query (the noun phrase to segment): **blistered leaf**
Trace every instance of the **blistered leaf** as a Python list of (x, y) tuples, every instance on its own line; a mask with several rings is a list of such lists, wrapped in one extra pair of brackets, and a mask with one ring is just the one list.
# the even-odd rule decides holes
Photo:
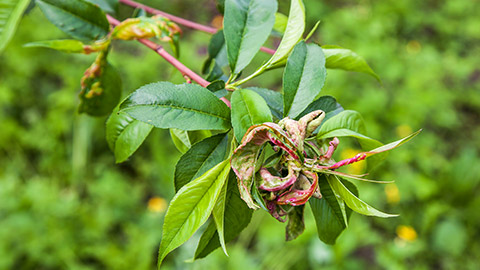
[(201, 225), (205, 223), (210, 215), (225, 183), (230, 170), (229, 161), (225, 160), (214, 167), (201, 176), (189, 183), (179, 190), (172, 200), (166, 214), (163, 227), (162, 240), (160, 244), (158, 260), (158, 266), (159, 268), (166, 255), (189, 239)]
[(5, 48), (13, 36), (16, 30), (18, 24), (25, 10), (30, 2), (30, 0), (1, 0), (0, 3), (0, 53)]
[(378, 75), (374, 72), (363, 58), (354, 52), (348, 49), (333, 45), (323, 45), (322, 48), (324, 52), (326, 59), (326, 67), (333, 69), (341, 69), (349, 71), (361, 72), (366, 73), (376, 78), (379, 82), (381, 81)]
[(81, 102), (79, 106), (79, 113), (86, 113), (92, 116), (101, 116), (106, 115), (111, 112), (117, 105), (119, 101), (121, 93), (121, 77), (113, 66), (108, 63), (100, 63), (96, 61), (85, 73), (84, 77), (82, 79), (82, 90), (79, 95)]
[(127, 113), (136, 119), (153, 125), (159, 128), (176, 128), (184, 130), (222, 130), (230, 128), (230, 111), (228, 107), (207, 89), (197, 85), (191, 84), (187, 84), (175, 85), (169, 82), (158, 82), (143, 86), (131, 94), (120, 106), (120, 110)]
[(110, 116), (106, 123), (106, 138), (110, 149), (114, 152), (115, 158), (117, 163), (123, 162), (129, 158), (140, 146), (144, 141), (153, 128), (153, 126), (137, 120), (124, 113), (118, 113), (118, 110), (114, 110)]
[(307, 44), (302, 41), (296, 45), (292, 53), (289, 57), (284, 71), (283, 80), (284, 112), (284, 116), (288, 116), (291, 118), (295, 118), (307, 108), (309, 104), (313, 102), (319, 93), (325, 83), (326, 75), (325, 60), (322, 49), (318, 46), (314, 44)]
[(233, 74), (238, 74), (248, 65), (267, 39), (271, 31), (275, 21), (275, 13), (277, 9), (277, 2), (274, 0), (225, 0), (224, 32), (227, 49), (228, 57), (231, 70)]
[(304, 205), (300, 205), (300, 206), (293, 207), (293, 208), (288, 214), (288, 222), (286, 228), (286, 241), (290, 241), (295, 239), (303, 233), (305, 229), (304, 216)]
[(253, 126), (248, 130), (239, 147), (235, 151), (232, 157), (231, 162), (232, 168), (238, 177), (239, 179), (239, 188), (242, 199), (248, 204), (250, 208), (255, 209), (259, 207), (253, 202), (250, 194), (251, 186), (252, 186), (255, 169), (255, 165), (262, 145), (267, 142), (271, 142), (285, 151), (295, 160), (300, 160), (302, 156), (297, 151), (296, 146), (294, 143), (278, 125), (273, 123), (265, 123), (265, 124)]
[(247, 89), (239, 89), (232, 94), (231, 101), (231, 121), (237, 141), (241, 141), (245, 133), (250, 127), (254, 125), (273, 121), (267, 104), (261, 96), (255, 92)]
[(364, 215), (381, 217), (385, 218), (390, 217), (395, 217), (399, 215), (397, 215), (384, 213), (372, 207), (361, 200), (345, 187), (338, 178), (334, 176), (335, 177), (328, 177), (327, 179), (329, 184), (332, 188), (344, 201), (352, 210), (356, 212)]
[(81, 0), (72, 1), (56, 0), (36, 0), (37, 5), (39, 6), (47, 18), (56, 26), (67, 34), (76, 39), (85, 40), (98, 40), (104, 37), (108, 34), (110, 26), (105, 14), (97, 5)]
[(175, 190), (177, 191), (186, 184), (200, 176), (226, 158), (228, 147), (228, 136), (225, 134), (219, 134), (205, 139), (195, 144), (181, 157), (176, 166), (174, 176)]

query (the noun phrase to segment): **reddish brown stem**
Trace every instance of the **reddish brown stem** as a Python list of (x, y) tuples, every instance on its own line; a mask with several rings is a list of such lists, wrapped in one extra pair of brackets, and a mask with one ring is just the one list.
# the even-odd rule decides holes
[[(182, 73), (183, 76), (186, 76), (194, 81), (203, 87), (207, 87), (210, 83), (204, 79), (199, 75), (187, 67), (166, 51), (162, 46), (151, 41), (146, 39), (139, 39), (138, 41), (153, 50)], [(107, 14), (107, 18), (111, 24), (115, 26), (119, 24), (120, 22), (114, 18)], [(230, 102), (224, 97), (220, 99), (226, 104), (226, 105), (230, 107)]]
[[(164, 17), (169, 19), (174, 22), (185, 26), (189, 28), (209, 33), (213, 34), (217, 32), (216, 28), (204, 25), (184, 19), (170, 14), (148, 6), (134, 1), (128, 0), (119, 0), (119, 2), (132, 7), (143, 9), (147, 12), (153, 14), (160, 15)], [(274, 55), (275, 50), (265, 47), (261, 47), (261, 51)]]

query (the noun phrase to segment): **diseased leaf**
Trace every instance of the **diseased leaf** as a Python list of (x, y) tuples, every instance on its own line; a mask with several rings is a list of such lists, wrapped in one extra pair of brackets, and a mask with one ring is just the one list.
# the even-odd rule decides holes
[(286, 61), (288, 56), (294, 47), (302, 38), (305, 28), (305, 8), (302, 0), (291, 0), (290, 9), (287, 24), (282, 40), (273, 56), (269, 60), (263, 67), (267, 69), (278, 67), (284, 65)]
[(159, 268), (166, 255), (189, 239), (201, 225), (205, 223), (210, 215), (225, 183), (230, 171), (229, 160), (225, 160), (214, 167), (201, 176), (189, 183), (179, 190), (172, 200), (165, 216), (163, 228), (162, 239), (159, 250), (158, 263)]
[(284, 116), (288, 116), (293, 119), (305, 110), (314, 100), (320, 92), (325, 82), (326, 76), (325, 59), (321, 48), (314, 44), (306, 44), (303, 40), (297, 44), (289, 57), (284, 72), (283, 78)]
[(195, 144), (181, 157), (176, 166), (174, 177), (175, 189), (177, 193), (181, 187), (200, 176), (207, 171), (226, 158), (228, 147), (228, 136), (225, 134), (219, 134), (205, 139)]
[(275, 13), (277, 9), (277, 2), (274, 0), (225, 0), (224, 32), (227, 49), (228, 58), (231, 70), (233, 74), (238, 74), (248, 65), (267, 39), (271, 31), (275, 21)]
[(260, 95), (266, 102), (272, 114), (277, 120), (281, 120), (283, 117), (283, 106), (282, 102), (283, 102), (282, 94), (279, 92), (274, 91), (269, 89), (254, 87), (247, 88), (253, 91)]
[(85, 40), (98, 40), (104, 37), (108, 34), (110, 26), (105, 14), (98, 6), (83, 0), (72, 0), (68, 1), (60, 0), (36, 0), (37, 4), (48, 19), (56, 26), (67, 34), (76, 39)]
[(230, 111), (228, 107), (207, 89), (197, 85), (191, 84), (187, 84), (175, 85), (169, 82), (158, 82), (143, 86), (131, 94), (120, 106), (120, 111), (127, 113), (136, 119), (153, 125), (159, 128), (176, 128), (184, 130), (225, 130), (230, 128)]
[(286, 241), (291, 241), (295, 239), (303, 233), (305, 229), (304, 216), (304, 209), (305, 205), (301, 205), (299, 206), (293, 207), (292, 212), (291, 210), (288, 214), (288, 222), (286, 228)]
[(336, 176), (332, 177), (327, 178), (329, 184), (332, 188), (345, 202), (352, 210), (358, 213), (369, 216), (374, 216), (386, 218), (391, 217), (395, 217), (399, 215), (397, 215), (384, 213), (372, 207), (361, 200), (357, 197), (349, 190), (342, 183)]
[[(251, 219), (253, 211), (247, 207), (247, 206), (241, 198), (238, 190), (236, 177), (234, 173), (231, 172), (229, 177), (225, 203), (224, 220), (224, 226), (225, 230), (224, 235), (226, 244), (236, 238), (249, 223)], [(214, 223), (212, 221), (202, 235), (195, 253), (195, 259), (203, 258), (220, 246), (219, 238)]]
[(106, 122), (106, 137), (109, 147), (114, 153), (117, 164), (123, 162), (126, 160), (139, 148), (153, 128), (153, 126), (137, 120), (124, 113), (118, 113), (118, 109), (115, 109)]
[(79, 95), (80, 98), (79, 113), (86, 113), (92, 116), (103, 116), (108, 114), (117, 106), (120, 99), (122, 86), (121, 82), (121, 78), (117, 71), (113, 66), (106, 62), (105, 64), (101, 64), (100, 71), (92, 71), (97, 69), (97, 63), (95, 63), (87, 70), (86, 74), (91, 71), (92, 72), (90, 75), (85, 75), (82, 80), (82, 90)]
[(261, 96), (255, 92), (247, 89), (239, 89), (232, 94), (231, 103), (232, 109), (231, 116), (231, 120), (235, 136), (239, 143), (247, 130), (254, 125), (273, 121), (267, 104)]
[(332, 69), (341, 69), (349, 71), (361, 72), (366, 73), (372, 76), (380, 82), (381, 82), (380, 78), (371, 68), (363, 58), (354, 52), (348, 49), (333, 45), (323, 45), (322, 48), (324, 52), (326, 60), (326, 67)]
[(30, 2), (30, 0), (1, 0), (0, 3), (0, 54), (9, 42), (13, 36), (16, 30), (18, 24), (25, 10)]

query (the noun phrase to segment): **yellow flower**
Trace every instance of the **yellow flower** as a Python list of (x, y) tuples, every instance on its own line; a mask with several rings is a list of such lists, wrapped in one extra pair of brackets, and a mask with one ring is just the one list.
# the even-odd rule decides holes
[(148, 202), (148, 210), (152, 212), (159, 213), (163, 213), (166, 209), (167, 208), (167, 204), (166, 200), (160, 197), (152, 197), (154, 198), (150, 198)]
[(398, 187), (397, 188), (396, 184), (389, 184), (385, 186), (385, 192), (387, 199), (388, 202), (392, 204), (395, 204), (399, 202), (400, 200), (400, 195)]
[(404, 240), (409, 241), (413, 241), (417, 239), (417, 233), (413, 227), (405, 225), (399, 225), (396, 230), (398, 237)]

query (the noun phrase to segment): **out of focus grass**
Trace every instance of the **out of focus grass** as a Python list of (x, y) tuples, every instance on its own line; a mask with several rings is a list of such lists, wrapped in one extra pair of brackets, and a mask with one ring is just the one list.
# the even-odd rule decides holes
[[(318, 240), (312, 215), (306, 217), (307, 230), (298, 240), (284, 243), (284, 226), (261, 212), (255, 214), (251, 224), (230, 247), (229, 259), (219, 249), (205, 259), (188, 264), (183, 261), (191, 258), (198, 236), (167, 258), (166, 268), (175, 269), (475, 269), (478, 265), (480, 221), (479, 163), (480, 135), (480, 5), (474, 1), (321, 1), (305, 0), (309, 27), (321, 19), (320, 29), (312, 39), (321, 44), (336, 44), (353, 50), (365, 57), (382, 79), (383, 86), (366, 75), (329, 70), (324, 93), (334, 95), (345, 108), (361, 111), (367, 123), (368, 134), (387, 143), (423, 127), (423, 132), (411, 142), (394, 151), (369, 177), (384, 180), (395, 179), (396, 184), (384, 185), (359, 183), (361, 197), (380, 209), (401, 214), (397, 219), (382, 219), (353, 215), (350, 226), (333, 247), (325, 245)], [(179, 156), (165, 131), (155, 130), (136, 154), (127, 163), (116, 165), (104, 139), (104, 118), (92, 118), (76, 113), (80, 78), (95, 56), (69, 55), (45, 49), (21, 48), (27, 42), (65, 37), (35, 7), (24, 18), (12, 42), (0, 57), (0, 269), (154, 269), (164, 209), (162, 198), (169, 199), (173, 195), (172, 178), (174, 166)], [(115, 43), (111, 60), (122, 74), (125, 95), (144, 84), (161, 80), (183, 81), (181, 75), (153, 53), (133, 42)], [(144, 1), (155, 6), (206, 24), (217, 14), (212, 1)], [(199, 72), (209, 35), (186, 31), (182, 44), (182, 62)], [(276, 89), (281, 85), (281, 71), (259, 77), (256, 84)], [(356, 149), (355, 143), (346, 143), (339, 154), (353, 153)], [(279, 9), (287, 14), (289, 2), (281, 0)], [(258, 64), (268, 56), (259, 53)], [(121, 13), (126, 16), (129, 10), (124, 8)]]

